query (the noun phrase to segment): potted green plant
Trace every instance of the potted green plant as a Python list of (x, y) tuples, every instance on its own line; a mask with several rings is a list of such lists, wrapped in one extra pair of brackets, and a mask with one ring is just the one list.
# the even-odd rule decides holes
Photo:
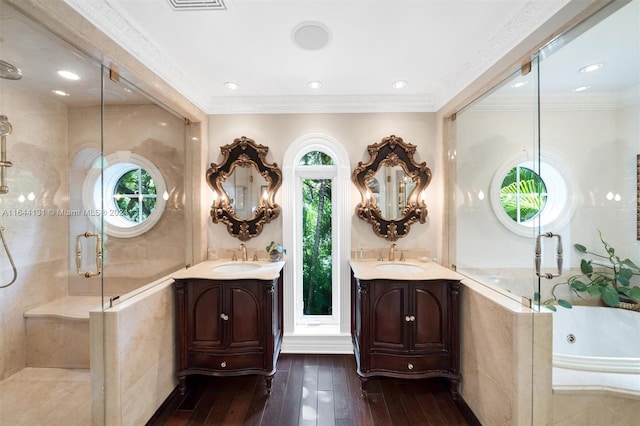
[[(566, 281), (553, 285), (551, 292), (551, 298), (543, 302), (546, 307), (555, 311), (555, 304), (571, 309), (572, 305), (569, 301), (557, 297), (554, 292), (559, 286), (566, 285), (576, 296), (583, 298), (582, 293), (595, 298), (600, 296), (605, 305), (616, 307), (622, 304), (638, 306), (640, 302), (640, 286), (632, 284), (632, 279), (640, 274), (640, 269), (631, 259), (621, 259), (616, 253), (615, 248), (603, 239), (600, 231), (598, 231), (600, 239), (604, 247), (605, 254), (597, 253), (590, 251), (584, 246), (576, 243), (573, 248), (584, 255), (591, 255), (592, 259), (583, 258), (580, 265), (581, 273), (570, 277)], [(539, 293), (535, 296), (539, 300)], [(635, 307), (623, 306), (631, 309)]]
[(286, 254), (286, 249), (279, 243), (275, 243), (274, 241), (270, 241), (272, 242), (266, 247), (266, 251), (269, 255), (271, 261), (275, 262), (281, 260), (283, 254)]

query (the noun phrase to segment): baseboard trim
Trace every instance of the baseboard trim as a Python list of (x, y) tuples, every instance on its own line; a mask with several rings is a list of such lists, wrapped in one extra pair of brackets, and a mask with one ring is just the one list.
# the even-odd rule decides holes
[(351, 335), (284, 335), (281, 349), (281, 353), (318, 354), (344, 354), (353, 353), (353, 348)]

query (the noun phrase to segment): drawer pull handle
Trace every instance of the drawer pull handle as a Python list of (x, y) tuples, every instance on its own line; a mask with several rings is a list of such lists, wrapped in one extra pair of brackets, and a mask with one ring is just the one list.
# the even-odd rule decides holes
[(411, 315), (413, 316), (410, 316), (410, 321), (414, 322), (415, 320), (415, 316)]
[(405, 320), (406, 322), (410, 322), (411, 321), (411, 317), (407, 315), (406, 317), (405, 315)]
[(408, 369), (411, 370), (415, 367), (414, 366), (412, 363), (408, 363)]
[(229, 319), (229, 316), (223, 313), (220, 314), (220, 318), (226, 321)]
[(220, 364), (222, 368), (226, 368), (227, 364), (226, 361), (224, 361)]

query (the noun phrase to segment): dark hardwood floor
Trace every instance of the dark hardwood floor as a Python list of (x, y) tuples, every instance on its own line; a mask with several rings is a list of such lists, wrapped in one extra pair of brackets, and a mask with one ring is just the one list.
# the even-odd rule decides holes
[[(447, 389), (447, 382), (439, 379), (419, 380), (406, 380), (383, 378), (370, 379), (368, 383), (368, 397), (362, 398), (353, 355), (303, 355), (281, 354), (273, 383), (271, 395), (267, 397), (265, 379), (260, 375), (219, 378), (199, 376), (190, 376), (187, 393), (181, 397), (177, 391), (171, 395), (147, 425), (272, 425), (277, 426), (300, 425), (354, 425), (478, 425), (472, 413), (465, 411), (464, 403), (454, 403)], [(462, 414), (467, 413), (468, 421)]]

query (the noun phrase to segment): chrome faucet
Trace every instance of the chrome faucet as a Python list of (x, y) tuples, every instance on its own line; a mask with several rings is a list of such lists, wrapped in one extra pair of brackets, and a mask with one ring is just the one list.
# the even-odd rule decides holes
[(244, 243), (242, 243), (241, 242), (240, 247), (242, 254), (242, 258), (240, 259), (244, 262), (246, 262), (248, 260), (247, 251), (246, 247)]
[(397, 244), (393, 243), (390, 248), (389, 255), (389, 261), (395, 261), (395, 253), (396, 245)]

